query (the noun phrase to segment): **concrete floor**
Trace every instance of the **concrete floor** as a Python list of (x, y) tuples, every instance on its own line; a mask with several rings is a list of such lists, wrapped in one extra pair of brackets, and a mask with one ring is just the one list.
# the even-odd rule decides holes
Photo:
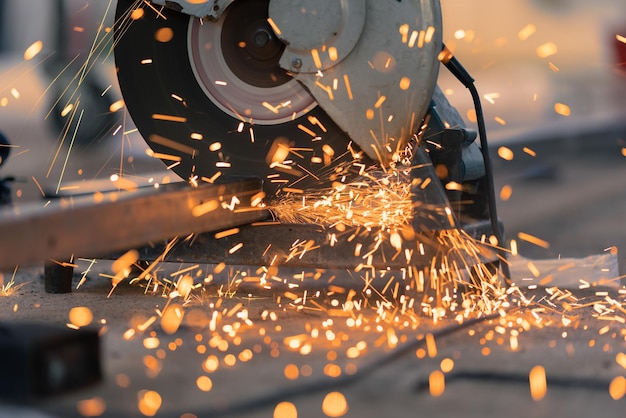
[[(518, 240), (520, 254), (532, 258), (582, 257), (592, 254), (597, 254), (612, 246), (622, 250), (619, 256), (620, 272), (626, 272), (626, 184), (622, 179), (626, 178), (626, 162), (621, 150), (626, 144), (626, 126), (618, 130), (587, 135), (580, 137), (548, 138), (544, 141), (528, 142), (509, 146), (516, 156), (512, 161), (505, 161), (495, 155), (498, 147), (494, 147), (495, 183), (498, 191), (506, 185), (512, 187), (511, 199), (498, 202), (499, 215), (504, 222), (507, 238)], [(545, 239), (551, 246), (546, 249), (530, 244), (517, 238), (520, 231)], [(529, 147), (538, 154), (535, 158), (523, 152), (522, 147)]]
[[(123, 284), (107, 299), (110, 283), (96, 273), (111, 271), (104, 262), (88, 275), (92, 278), (71, 294), (44, 294), (40, 268), (23, 269), (16, 280), (24, 285), (0, 304), (0, 318), (6, 323), (26, 324), (30, 321), (64, 326), (72, 306), (89, 306), (94, 318), (92, 326), (101, 330), (103, 382), (61, 395), (30, 400), (25, 404), (0, 403), (1, 416), (46, 417), (91, 416), (78, 408), (87, 401), (105, 408), (92, 414), (107, 417), (146, 416), (139, 411), (139, 396), (147, 390), (158, 392), (162, 400), (157, 416), (171, 417), (212, 416), (260, 417), (287, 416), (273, 413), (280, 402), (292, 402), (301, 417), (325, 416), (321, 408), (325, 396), (334, 391), (344, 395), (349, 407), (345, 417), (406, 416), (410, 414), (429, 416), (499, 416), (522, 417), (551, 415), (580, 417), (598, 414), (604, 417), (622, 417), (625, 399), (612, 400), (608, 390), (611, 380), (625, 374), (623, 360), (617, 361), (626, 351), (626, 329), (621, 322), (599, 320), (592, 305), (563, 315), (561, 302), (557, 301), (554, 310), (534, 314), (529, 310), (513, 311), (504, 318), (460, 325), (451, 319), (434, 324), (425, 318), (410, 326), (384, 323), (378, 331), (375, 315), (365, 313), (361, 328), (348, 327), (345, 316), (280, 309), (271, 298), (224, 297), (220, 309), (209, 307), (219, 299), (208, 293), (185, 309), (186, 317), (176, 334), (165, 333), (158, 322), (131, 338), (123, 337), (129, 329), (136, 329), (159, 309), (163, 309), (168, 300), (159, 295), (145, 294), (140, 286)], [(208, 321), (197, 321), (198, 312), (209, 318), (213, 312), (227, 312), (241, 302), (252, 323), (242, 326), (233, 338), (223, 326), (242, 321), (235, 316), (220, 318), (216, 331), (210, 331)], [(548, 388), (545, 398), (534, 402), (531, 397), (528, 380), (529, 371), (538, 364), (546, 369)], [(441, 368), (443, 359), (453, 360), (453, 370), (447, 373), (445, 391), (439, 398), (428, 393), (429, 374)], [(312, 345), (309, 355), (288, 346), (288, 337), (310, 335), (313, 327), (321, 331), (319, 338), (308, 338)], [(199, 389), (196, 382), (201, 375), (211, 378), (212, 388), (208, 393)], [(597, 299), (592, 291), (573, 290), (581, 302)], [(205, 362), (212, 355), (219, 359), (219, 369), (207, 372)], [(228, 355), (241, 356), (247, 349), (252, 356), (228, 366)], [(519, 347), (513, 351), (510, 342), (511, 330), (519, 330)], [(424, 334), (434, 334), (436, 353), (424, 343)], [(615, 288), (606, 290), (610, 296), (624, 303), (625, 295)], [(367, 344), (356, 359), (349, 355), (349, 348)], [(527, 297), (541, 298), (545, 290), (525, 291)], [(278, 320), (263, 319), (264, 310), (276, 312)], [(286, 378), (290, 366), (299, 372), (296, 379)], [(154, 336), (160, 341), (157, 347), (145, 347)], [(216, 340), (228, 341), (228, 347), (216, 347)], [(328, 328), (336, 338), (331, 341), (325, 335)], [(563, 327), (565, 317), (573, 320), (569, 326)], [(391, 330), (398, 343), (389, 337)]]

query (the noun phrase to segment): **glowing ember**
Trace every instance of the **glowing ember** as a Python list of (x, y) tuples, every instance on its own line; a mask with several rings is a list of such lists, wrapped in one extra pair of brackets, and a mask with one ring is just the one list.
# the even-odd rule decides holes
[(536, 26), (532, 24), (528, 24), (518, 32), (518, 38), (523, 41), (526, 40), (532, 36), (536, 31)]
[(329, 417), (340, 417), (345, 415), (348, 411), (349, 407), (344, 395), (339, 392), (331, 392), (326, 395), (322, 403), (322, 410), (325, 415)]
[(162, 403), (162, 399), (159, 393), (155, 391), (149, 390), (143, 390), (138, 393), (138, 408), (141, 413), (146, 416), (150, 417), (155, 416), (160, 408)]
[(543, 399), (547, 391), (547, 384), (545, 370), (542, 366), (536, 366), (529, 372), (530, 391), (532, 399), (536, 401)]
[(161, 327), (166, 333), (171, 335), (175, 333), (178, 329), (183, 319), (184, 313), (184, 309), (181, 305), (177, 304), (171, 304), (165, 310), (161, 318)]
[(174, 31), (170, 28), (166, 27), (165, 27), (158, 29), (155, 33), (155, 38), (158, 42), (165, 43), (169, 42), (173, 39), (174, 35)]
[(447, 373), (451, 372), (453, 370), (454, 366), (454, 362), (452, 359), (448, 358), (444, 358), (441, 362), (440, 364), (440, 368), (442, 372)]
[(204, 392), (208, 392), (212, 390), (213, 384), (212, 380), (207, 376), (200, 376), (196, 381), (197, 388)]
[(616, 361), (622, 368), (626, 369), (626, 354), (621, 352), (616, 355)]
[(612, 399), (619, 400), (626, 396), (626, 379), (622, 376), (616, 376), (611, 382), (609, 386), (609, 393)]
[(276, 34), (278, 36), (280, 36), (282, 32), (280, 29), (273, 20), (274, 19), (268, 18), (267, 20), (270, 25), (272, 29)]
[(298, 414), (296, 406), (290, 402), (282, 402), (277, 404), (274, 410), (273, 418), (298, 418)]
[(116, 112), (124, 108), (125, 104), (123, 100), (119, 100), (111, 104), (109, 110), (112, 112)]
[(565, 104), (561, 103), (557, 103), (554, 105), (554, 109), (557, 114), (567, 117), (571, 115), (571, 111), (570, 107)]
[(548, 42), (539, 46), (536, 51), (537, 55), (541, 58), (546, 58), (556, 54), (558, 50), (557, 46), (553, 43), (552, 42)]
[(184, 123), (188, 121), (185, 117), (181, 117), (172, 115), (157, 114), (153, 114), (152, 117), (155, 120), (168, 121), (173, 122)]
[(200, 204), (196, 206), (192, 209), (192, 215), (195, 217), (199, 217), (204, 215), (215, 210), (219, 207), (219, 204), (217, 200), (213, 200)]
[(440, 371), (437, 370), (432, 372), (429, 376), (429, 387), (431, 396), (436, 397), (443, 395), (445, 388), (445, 378), (444, 374)]
[(498, 156), (503, 159), (509, 161), (513, 160), (514, 156), (514, 155), (513, 151), (509, 148), (504, 146), (502, 146), (498, 148)]
[(527, 147), (523, 147), (523, 151), (527, 154), (533, 157), (535, 157), (537, 155), (535, 151)]
[(100, 416), (105, 413), (106, 408), (106, 404), (105, 400), (99, 397), (95, 397), (93, 398), (79, 401), (77, 404), (77, 409), (80, 415), (87, 417), (96, 417)]
[(26, 49), (24, 53), (24, 59), (28, 61), (31, 60), (40, 53), (43, 47), (43, 44), (40, 40), (35, 42)]
[(522, 232), (518, 232), (518, 238), (538, 246), (546, 249), (550, 247), (550, 244), (546, 241), (530, 234)]
[(501, 188), (500, 195), (500, 199), (504, 201), (508, 201), (511, 197), (513, 191), (511, 186), (509, 185), (505, 185)]
[(133, 20), (137, 20), (141, 19), (144, 15), (144, 9), (142, 8), (135, 8), (131, 13), (130, 18)]
[(86, 307), (74, 307), (70, 309), (69, 316), (70, 323), (77, 327), (84, 327), (89, 325), (93, 320), (93, 315), (90, 309)]
[(410, 88), (411, 80), (407, 77), (402, 77), (399, 85), (401, 90), (407, 90)]

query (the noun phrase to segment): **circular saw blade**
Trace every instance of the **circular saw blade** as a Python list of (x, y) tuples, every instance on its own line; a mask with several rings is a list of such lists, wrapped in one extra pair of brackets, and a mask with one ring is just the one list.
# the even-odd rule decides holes
[[(117, 5), (115, 32), (115, 55), (119, 82), (126, 106), (136, 126), (155, 154), (182, 178), (212, 181), (219, 178), (249, 176), (264, 178), (264, 190), (271, 194), (284, 187), (301, 189), (324, 187), (351, 170), (355, 155), (361, 157), (361, 163), (369, 164), (367, 158), (350, 139), (314, 101), (299, 84), (278, 67), (276, 50), (280, 45), (269, 43), (261, 23), (267, 20), (267, 1), (239, 0), (232, 4), (243, 8), (235, 15), (228, 16), (235, 8), (226, 12), (219, 22), (204, 22), (169, 9), (157, 9), (133, 0), (120, 0)], [(254, 5), (255, 18), (242, 19), (249, 5)], [(246, 41), (256, 44), (248, 51), (243, 51)]]

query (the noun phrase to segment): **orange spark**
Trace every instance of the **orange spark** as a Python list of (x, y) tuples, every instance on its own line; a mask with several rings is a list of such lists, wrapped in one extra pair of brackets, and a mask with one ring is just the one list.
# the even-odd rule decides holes
[(70, 309), (69, 316), (70, 323), (78, 327), (84, 327), (90, 324), (93, 319), (93, 315), (91, 311), (88, 307), (74, 307)]
[(558, 48), (555, 44), (551, 42), (547, 42), (539, 46), (536, 51), (537, 55), (541, 58), (546, 58), (550, 56), (554, 55), (558, 52)]
[(512, 194), (512, 187), (509, 185), (505, 185), (501, 188), (500, 195), (500, 199), (504, 201), (508, 201), (510, 198)]
[(100, 397), (93, 397), (93, 398), (77, 401), (77, 409), (80, 415), (87, 417), (97, 417), (103, 415), (106, 409), (106, 404), (105, 400)]
[(429, 376), (429, 388), (431, 396), (435, 397), (439, 397), (444, 393), (445, 389), (445, 378), (444, 373), (438, 370), (434, 370)]
[(566, 117), (570, 116), (571, 115), (571, 111), (570, 107), (565, 104), (561, 103), (555, 103), (554, 108), (555, 112), (560, 115)]
[(545, 397), (547, 390), (547, 384), (545, 370), (543, 367), (538, 365), (532, 368), (529, 374), (530, 391), (532, 399), (535, 401), (539, 401)]
[(526, 40), (536, 32), (536, 26), (532, 24), (528, 24), (518, 32), (518, 39), (522, 40), (522, 41)]
[(274, 410), (273, 418), (298, 418), (298, 412), (296, 407), (293, 403), (284, 401), (286, 402), (281, 402), (277, 404)]
[(513, 160), (514, 156), (514, 155), (513, 151), (509, 148), (504, 146), (500, 146), (502, 147), (499, 147), (497, 152), (499, 157), (507, 161), (509, 161)]
[(343, 416), (347, 413), (349, 408), (347, 401), (345, 397), (342, 393), (338, 392), (331, 392), (326, 395), (323, 400), (322, 405), (322, 410), (325, 415), (329, 417), (339, 417)]
[(185, 123), (187, 122), (187, 118), (178, 116), (161, 114), (153, 114), (151, 119), (157, 120), (174, 122), (181, 123)]
[(138, 408), (140, 412), (146, 416), (155, 416), (160, 408), (162, 403), (162, 399), (159, 393), (155, 391), (149, 390), (143, 390), (138, 393)]
[(43, 43), (40, 39), (32, 44), (25, 50), (24, 55), (24, 59), (27, 61), (31, 60), (40, 53), (43, 47)]
[(623, 398), (626, 394), (626, 379), (622, 376), (617, 376), (610, 382), (609, 389), (609, 393), (612, 399), (619, 400)]

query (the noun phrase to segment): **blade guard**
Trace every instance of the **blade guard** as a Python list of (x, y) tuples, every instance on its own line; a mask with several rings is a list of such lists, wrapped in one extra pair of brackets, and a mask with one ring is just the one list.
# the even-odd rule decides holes
[(397, 152), (403, 148), (411, 135), (417, 131), (428, 109), (436, 83), (439, 65), (438, 56), (441, 49), (441, 19), (439, 2), (435, 0), (416, 0), (397, 2), (382, 2), (378, 0), (347, 0), (339, 2), (335, 0), (270, 0), (269, 14), (278, 35), (287, 45), (280, 62), (281, 67), (288, 71), (309, 90), (318, 103), (349, 136), (373, 159), (385, 165), (397, 158)]

